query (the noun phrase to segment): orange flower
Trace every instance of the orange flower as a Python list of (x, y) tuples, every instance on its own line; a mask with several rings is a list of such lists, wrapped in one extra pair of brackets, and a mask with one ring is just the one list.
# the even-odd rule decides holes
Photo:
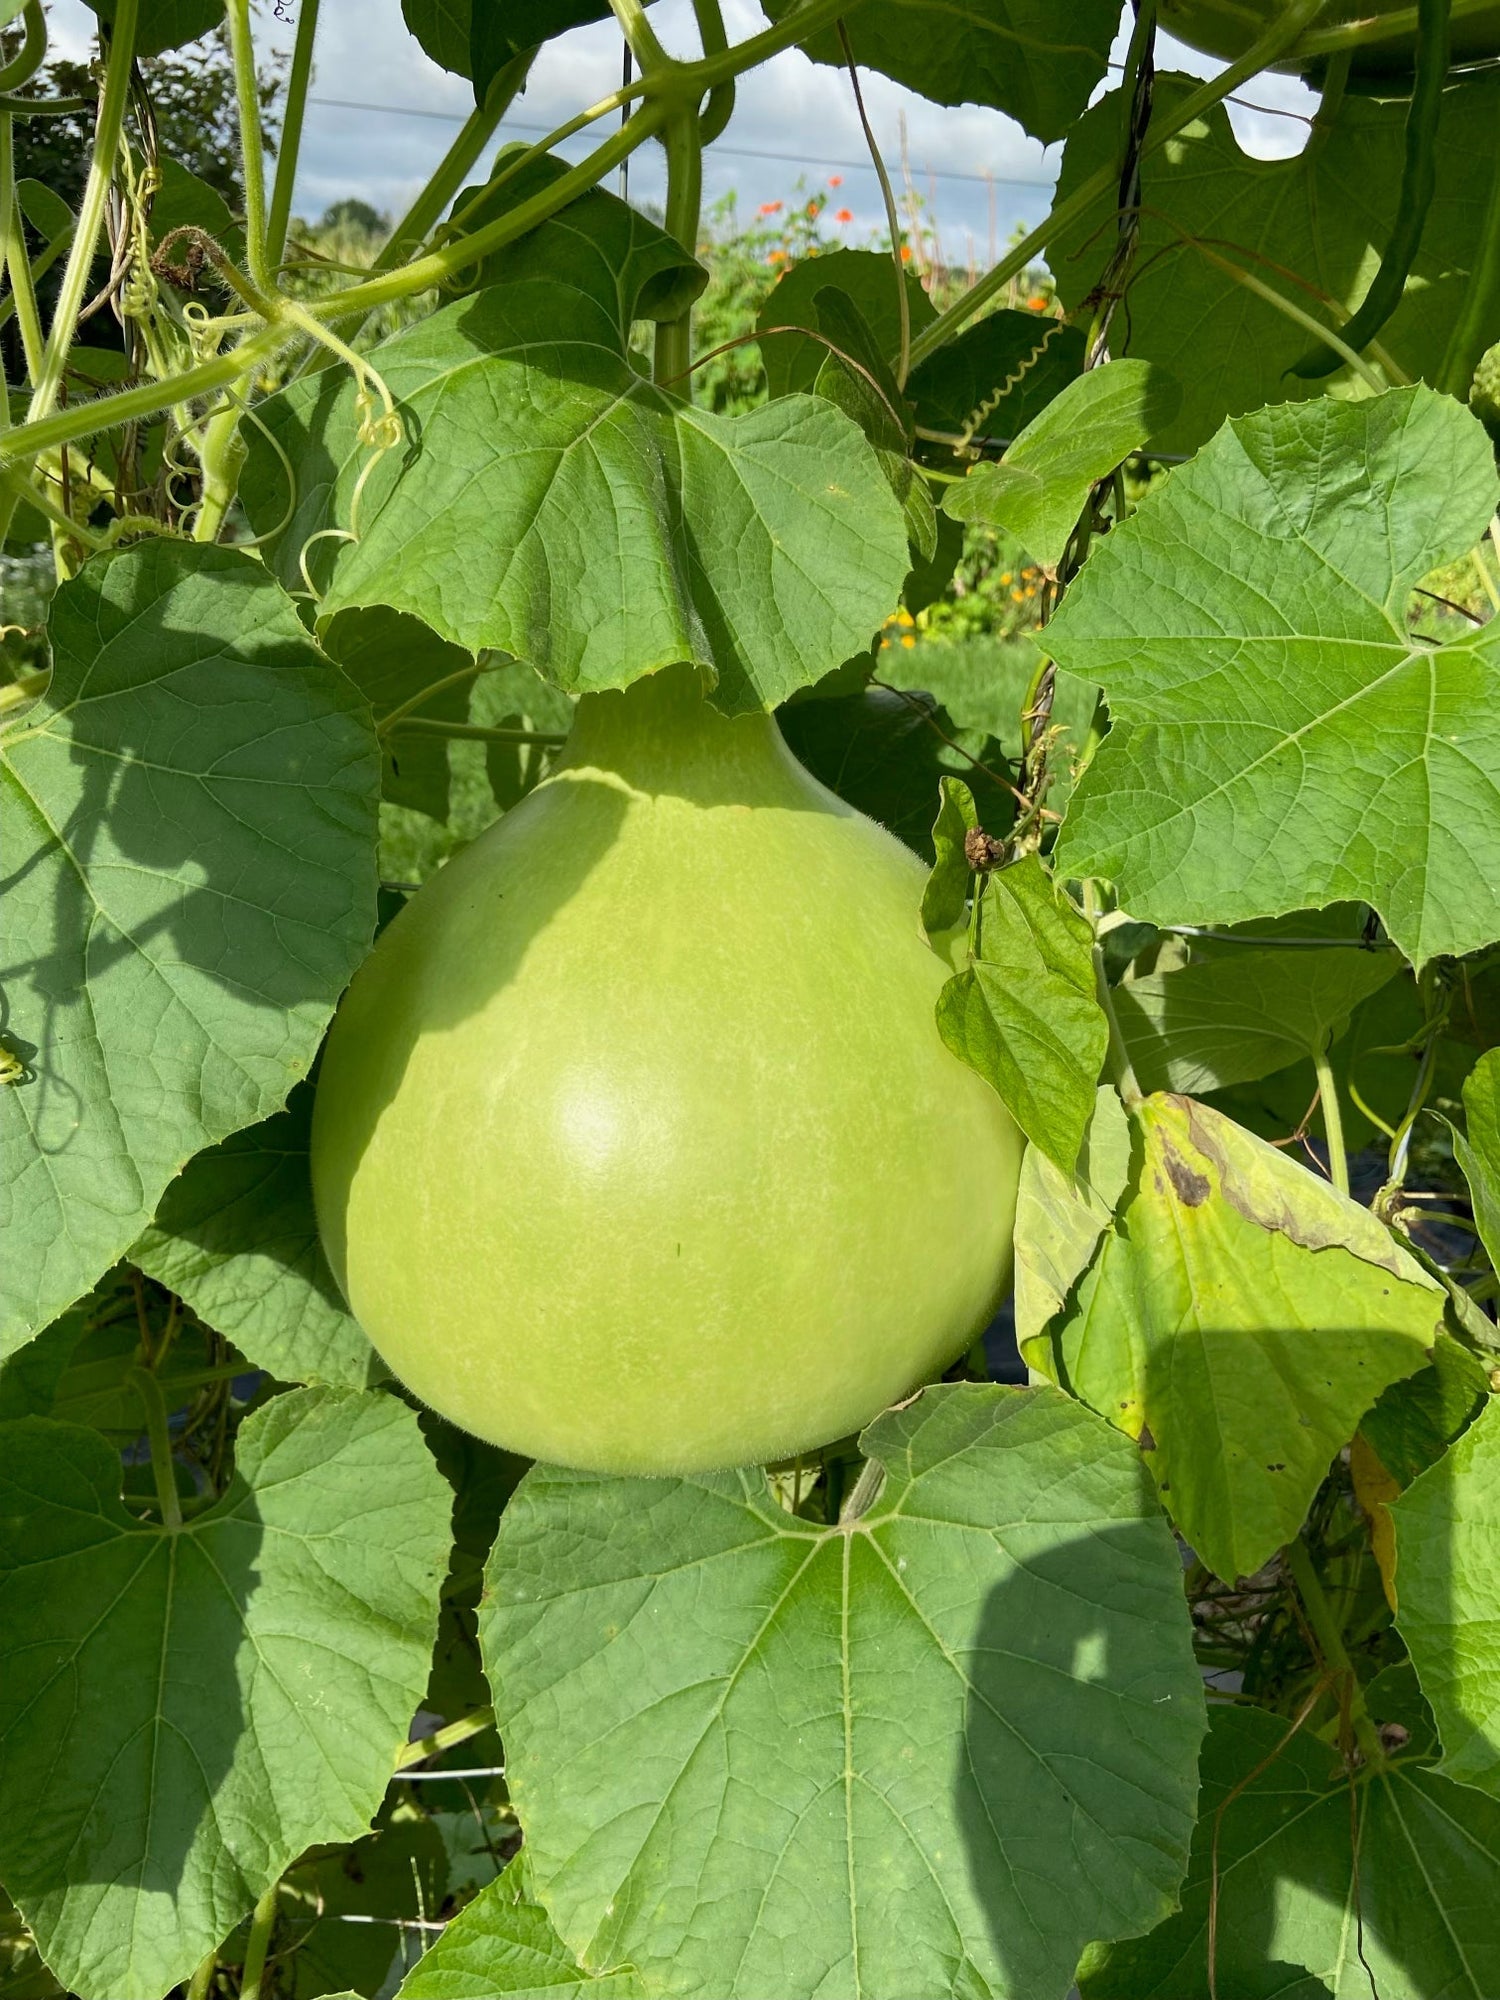
[(773, 250), (768, 254), (766, 262), (773, 267), (785, 261), (786, 253), (783, 249), (778, 248)]
[(900, 642), (902, 647), (908, 649), (914, 648), (916, 643), (915, 637), (909, 633), (903, 634)]
[(820, 212), (821, 206), (821, 202), (817, 200), (807, 202), (806, 214), (812, 219), (816, 219)]
[(829, 188), (839, 188), (843, 183), (843, 178), (840, 174), (829, 177), (828, 184)]
[(769, 216), (778, 213), (782, 210), (783, 203), (778, 200), (760, 204), (758, 213), (763, 217)]
[(1028, 308), (1034, 311), (1041, 311), (1046, 309), (1047, 301), (1044, 295), (1034, 295), (1027, 300)]
[(900, 258), (903, 263), (910, 261), (912, 254), (911, 246), (903, 244), (900, 248)]
[(835, 215), (835, 221), (841, 225), (850, 223), (853, 219), (852, 211), (847, 208), (840, 208)]

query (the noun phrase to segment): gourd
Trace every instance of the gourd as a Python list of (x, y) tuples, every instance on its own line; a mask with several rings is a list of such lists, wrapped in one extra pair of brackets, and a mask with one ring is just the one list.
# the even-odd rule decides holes
[(584, 695), (556, 772), (422, 888), (381, 936), (344, 999), (321, 1061), (311, 1150), (321, 1239), (352, 1310), (391, 1369), (418, 1397), (464, 1428), (516, 1452), (592, 1470), (677, 1473), (789, 1457), (845, 1435), (949, 1364), (986, 1324), (1007, 1284), (1021, 1138), (995, 1093), (941, 1044), (932, 1009), (949, 971), (918, 928), (923, 869), (907, 849), (808, 775), (765, 714), (727, 718), (704, 701), (695, 671), (678, 666), (617, 692)]

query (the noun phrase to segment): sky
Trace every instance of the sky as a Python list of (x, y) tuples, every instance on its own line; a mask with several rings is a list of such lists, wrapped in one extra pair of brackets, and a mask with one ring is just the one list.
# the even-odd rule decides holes
[[(312, 93), (294, 200), (298, 214), (315, 220), (333, 201), (354, 196), (391, 215), (401, 212), (444, 152), (473, 103), (470, 84), (428, 61), (401, 21), (399, 0), (322, 0)], [(939, 229), (948, 259), (983, 266), (994, 260), (1018, 223), (1033, 224), (1046, 213), (1062, 147), (1043, 148), (1004, 114), (976, 106), (936, 107), (875, 73), (863, 72), (862, 85), (875, 136), (894, 179), (900, 175), (903, 124), (911, 180)], [(856, 245), (883, 228), (883, 210), (846, 75), (789, 49), (740, 80), (733, 120), (705, 159), (705, 205), (733, 193), (743, 214), (794, 194), (800, 179), (811, 192), (839, 176), (836, 202), (853, 214), (842, 233)], [(610, 19), (574, 31), (546, 47), (499, 134), (531, 142), (618, 86), (621, 63), (620, 31)], [(1246, 92), (1257, 107), (1230, 105), (1240, 144), (1263, 158), (1299, 151), (1316, 98), (1296, 79), (1262, 76)], [(93, 19), (80, 0), (52, 0), (53, 42), (60, 53), (82, 56), (91, 44)], [(690, 0), (659, 0), (651, 15), (659, 36), (677, 54), (697, 52)], [(661, 154), (651, 143), (630, 160), (630, 198), (659, 203), (665, 182)], [(758, 0), (723, 0), (732, 42), (766, 25)], [(1162, 37), (1157, 66), (1210, 75), (1217, 65)], [(298, 0), (281, 0), (282, 24), (263, 6), (259, 34), (289, 46)], [(588, 148), (582, 137), (559, 150), (576, 159)]]

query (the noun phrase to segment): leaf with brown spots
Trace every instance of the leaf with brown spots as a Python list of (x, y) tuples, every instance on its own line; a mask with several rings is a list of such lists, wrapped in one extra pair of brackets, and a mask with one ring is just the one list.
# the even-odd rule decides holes
[(1065, 1386), (1139, 1442), (1180, 1529), (1209, 1566), (1225, 1578), (1252, 1573), (1298, 1529), (1331, 1459), (1384, 1388), (1424, 1367), (1440, 1326), (1443, 1294), (1367, 1211), (1215, 1110), (1186, 1098), (1156, 1094), (1135, 1114), (1131, 1182), (1066, 1315), (1054, 1324), (1054, 1363)]

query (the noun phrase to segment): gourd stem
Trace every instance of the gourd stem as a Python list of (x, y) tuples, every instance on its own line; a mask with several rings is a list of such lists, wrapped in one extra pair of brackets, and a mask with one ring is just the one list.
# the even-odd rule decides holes
[(269, 1947), (276, 1920), (279, 1883), (274, 1883), (256, 1904), (252, 1918), (241, 1979), (240, 2000), (262, 2000), (262, 1984)]
[(1144, 1097), (1130, 1059), (1106, 974), (1102, 947), (1096, 942), (1092, 949), (1096, 994), (1108, 1027), (1110, 1071), (1126, 1111), (1133, 1111), (1142, 1104)]
[(1384, 1748), (1367, 1708), (1355, 1671), (1343, 1642), (1342, 1629), (1330, 1605), (1306, 1545), (1300, 1537), (1287, 1544), (1283, 1556), (1326, 1666), (1339, 1675), (1345, 1691), (1343, 1698), (1353, 1735), (1367, 1763), (1378, 1766), (1386, 1761)]
[(1329, 1042), (1327, 1038), (1314, 1060), (1329, 1156), (1330, 1173), (1334, 1185), (1345, 1197), (1351, 1193), (1340, 1103), (1329, 1055)]

